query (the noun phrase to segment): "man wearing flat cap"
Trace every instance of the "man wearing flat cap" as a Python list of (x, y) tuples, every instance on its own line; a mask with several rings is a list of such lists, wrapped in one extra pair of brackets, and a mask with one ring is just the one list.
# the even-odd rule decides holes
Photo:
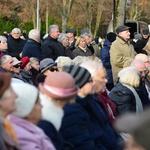
[(76, 40), (75, 35), (76, 37), (76, 30), (74, 29), (70, 29), (66, 30), (66, 32), (67, 36), (68, 34), (69, 40), (69, 48), (72, 52), (75, 48), (75, 44)]
[(142, 32), (142, 42), (143, 40), (146, 44), (148, 42), (149, 38), (149, 29), (143, 29)]
[(130, 33), (129, 31), (130, 27), (123, 25), (121, 25), (116, 28), (117, 39), (116, 37), (116, 39), (112, 44), (110, 50), (110, 58), (112, 69), (113, 74), (113, 78), (114, 84), (116, 84), (118, 79), (118, 73), (123, 67), (124, 63), (128, 60), (132, 58), (136, 55), (136, 53), (134, 49), (133, 45), (131, 45), (129, 41), (130, 37)]

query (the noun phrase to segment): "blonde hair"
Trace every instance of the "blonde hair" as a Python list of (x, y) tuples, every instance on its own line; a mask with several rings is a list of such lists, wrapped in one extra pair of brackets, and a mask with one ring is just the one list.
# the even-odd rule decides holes
[(84, 39), (85, 41), (85, 37), (82, 35), (80, 35), (77, 39), (75, 45), (76, 49), (79, 45), (79, 43), (81, 39)]
[(125, 67), (127, 68), (123, 68), (118, 74), (119, 80), (120, 83), (134, 87), (138, 87), (140, 83), (140, 75), (138, 70), (134, 67)]

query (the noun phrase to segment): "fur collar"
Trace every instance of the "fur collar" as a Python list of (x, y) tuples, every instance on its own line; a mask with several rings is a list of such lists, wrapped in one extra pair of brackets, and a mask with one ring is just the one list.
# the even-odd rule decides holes
[(56, 129), (57, 130), (59, 130), (61, 125), (62, 119), (64, 115), (64, 113), (63, 109), (58, 107), (53, 103), (51, 99), (45, 96), (44, 94), (40, 93), (41, 105), (43, 106), (42, 109), (42, 119), (43, 119), (52, 123)]

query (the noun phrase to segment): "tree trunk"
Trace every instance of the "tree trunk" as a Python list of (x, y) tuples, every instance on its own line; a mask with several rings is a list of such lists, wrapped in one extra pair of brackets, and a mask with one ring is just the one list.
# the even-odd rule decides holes
[(47, 2), (46, 11), (46, 33), (48, 33), (48, 16), (49, 10), (48, 12), (49, 6), (48, 8), (48, 4)]

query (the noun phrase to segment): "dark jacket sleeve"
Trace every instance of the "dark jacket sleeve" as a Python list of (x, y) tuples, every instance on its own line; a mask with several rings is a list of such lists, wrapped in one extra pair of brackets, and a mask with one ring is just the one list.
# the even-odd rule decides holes
[(88, 116), (85, 110), (78, 104), (74, 104), (68, 105), (68, 103), (64, 109), (65, 113), (62, 123), (61, 129), (60, 131), (63, 136), (64, 140), (72, 144), (74, 150), (96, 150), (100, 149), (103, 150), (107, 150), (101, 144), (101, 148), (96, 148), (94, 142), (90, 136), (90, 134), (88, 128)]

